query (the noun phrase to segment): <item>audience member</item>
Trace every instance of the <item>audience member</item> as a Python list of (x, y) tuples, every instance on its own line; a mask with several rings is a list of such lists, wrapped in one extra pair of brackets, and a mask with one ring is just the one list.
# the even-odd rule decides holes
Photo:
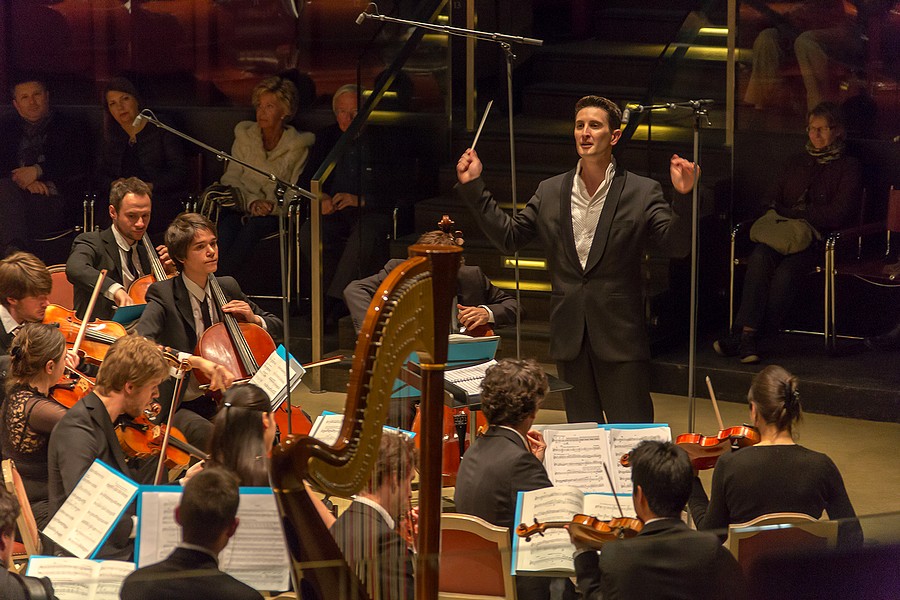
[(576, 549), (575, 566), (578, 585), (585, 600), (620, 598), (663, 598), (693, 600), (739, 599), (749, 597), (741, 570), (734, 558), (721, 544), (716, 535), (694, 531), (681, 520), (681, 513), (691, 491), (692, 469), (690, 459), (684, 451), (670, 442), (643, 441), (630, 454), (634, 509), (644, 526), (635, 538), (605, 543), (599, 553), (572, 536)]
[(711, 493), (708, 498), (699, 479), (695, 477), (690, 498), (690, 513), (698, 529), (724, 529), (730, 524), (746, 522), (765, 514), (783, 512), (803, 513), (818, 519), (825, 510), (830, 519), (854, 519), (842, 525), (839, 534), (839, 543), (859, 544), (862, 540), (862, 533), (839, 470), (828, 456), (801, 446), (795, 442), (795, 428), (801, 417), (799, 380), (781, 366), (772, 365), (766, 367), (754, 377), (748, 395), (751, 423), (759, 430), (761, 440), (758, 444), (724, 455), (717, 461), (712, 481)]
[(45, 324), (25, 324), (12, 342), (9, 374), (4, 388), (0, 410), (0, 447), (4, 459), (13, 459), (22, 478), (38, 528), (43, 529), (48, 521), (48, 445), (51, 431), (66, 413), (66, 408), (50, 397), (50, 388), (59, 382), (64, 373), (66, 353), (65, 339), (60, 330)]
[[(806, 220), (819, 236), (852, 224), (858, 218), (862, 189), (859, 161), (845, 154), (844, 132), (838, 106), (823, 102), (808, 113), (808, 141), (805, 153), (796, 156), (789, 161), (782, 176), (778, 180), (767, 204), (782, 217)], [(813, 269), (822, 256), (822, 246), (814, 240), (806, 249), (786, 255), (763, 243), (756, 243), (749, 258), (739, 309), (734, 318), (733, 330), (729, 336), (714, 342), (714, 350), (725, 357), (739, 356), (742, 363), (759, 363), (758, 341), (760, 334), (777, 331), (781, 326), (797, 294), (799, 278)]]
[(162, 562), (138, 569), (126, 578), (120, 596), (122, 600), (155, 600), (159, 598), (170, 600), (196, 600), (202, 598), (214, 598), (218, 600), (258, 600), (262, 598), (260, 593), (219, 569), (219, 556), (239, 526), (237, 514), (240, 498), (237, 479), (231, 472), (221, 468), (209, 468), (196, 475), (185, 485), (179, 505), (175, 508), (175, 519), (182, 531), (182, 541), (170, 555)]
[[(141, 241), (149, 226), (151, 215), (152, 186), (135, 177), (115, 180), (111, 185), (109, 199), (109, 214), (113, 224), (104, 230), (81, 233), (76, 239), (66, 265), (66, 275), (74, 289), (74, 308), (78, 318), (83, 319), (100, 272), (104, 268), (108, 273), (101, 284), (101, 294), (98, 298), (92, 313), (93, 318), (107, 320), (112, 318), (116, 307), (135, 304), (127, 292), (134, 280), (146, 275), (152, 274), (149, 256)], [(160, 245), (156, 250), (166, 266), (174, 270), (165, 247)]]
[[(343, 291), (350, 282), (374, 274), (387, 258), (387, 237), (391, 230), (393, 206), (388, 199), (381, 196), (371, 183), (372, 168), (370, 162), (372, 158), (365, 136), (357, 136), (344, 147), (344, 151), (322, 188), (321, 207), (323, 285), (326, 322), (333, 323), (347, 312), (341, 298)], [(332, 106), (336, 122), (317, 134), (317, 141), (298, 184), (308, 190), (312, 178), (356, 116), (358, 108), (358, 88), (354, 85), (344, 85), (333, 95)], [(312, 258), (310, 220), (301, 227), (301, 253), (308, 273)]]
[[(482, 384), (482, 409), (490, 427), (484, 435), (476, 439), (466, 452), (459, 469), (454, 498), (458, 512), (477, 516), (495, 525), (509, 528), (512, 534), (515, 527), (515, 512), (518, 492), (550, 487), (551, 483), (542, 462), (546, 445), (541, 434), (530, 429), (549, 387), (547, 377), (535, 360), (504, 359), (488, 369)], [(516, 580), (517, 596), (520, 600), (550, 599), (551, 578), (518, 576)], [(572, 596), (571, 586), (567, 586), (566, 595)]]
[(46, 578), (38, 578), (22, 576), (7, 567), (12, 564), (12, 560), (16, 520), (19, 516), (20, 506), (15, 496), (6, 490), (4, 486), (0, 486), (0, 598), (7, 600), (55, 600), (54, 590), (50, 581)]
[(183, 203), (188, 193), (188, 164), (183, 145), (178, 137), (143, 120), (135, 124), (135, 120), (142, 108), (140, 95), (134, 85), (127, 79), (116, 77), (107, 82), (103, 96), (103, 105), (107, 110), (105, 120), (98, 172), (98, 184), (101, 190), (110, 189), (112, 182), (120, 178), (137, 177), (153, 186), (155, 220), (149, 231), (156, 238), (162, 233), (175, 216), (183, 210)]
[[(289, 123), (296, 113), (298, 106), (298, 93), (293, 81), (280, 77), (268, 77), (253, 89), (252, 104), (256, 111), (256, 121), (242, 121), (235, 126), (231, 155), (289, 183), (294, 183), (302, 171), (316, 136), (308, 132), (299, 132)], [(230, 186), (234, 202), (234, 208), (222, 208), (218, 220), (221, 270), (223, 274), (231, 274), (250, 256), (259, 239), (278, 230), (276, 184), (265, 176), (232, 161), (228, 165), (220, 181), (224, 185)]]
[(411, 495), (411, 483), (416, 471), (417, 458), (414, 443), (403, 433), (385, 431), (382, 435), (379, 451), (372, 474), (364, 489), (331, 527), (331, 532), (350, 566), (354, 569), (373, 600), (412, 600), (415, 596), (411, 552), (397, 530), (399, 522), (405, 515)]
[(33, 78), (22, 78), (12, 87), (13, 103), (17, 114), (0, 121), (0, 257), (5, 256), (12, 249), (30, 250), (32, 239), (73, 226), (81, 221), (78, 210), (82, 205), (80, 197), (89, 187), (90, 158), (85, 131), (75, 119), (61, 117), (51, 106), (49, 90), (41, 80)]

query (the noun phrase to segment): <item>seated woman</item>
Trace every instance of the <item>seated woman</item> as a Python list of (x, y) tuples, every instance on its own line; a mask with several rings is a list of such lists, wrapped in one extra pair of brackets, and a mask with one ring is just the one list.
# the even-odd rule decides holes
[[(821, 235), (853, 224), (859, 213), (862, 188), (859, 162), (844, 153), (844, 130), (838, 107), (831, 103), (821, 103), (808, 113), (806, 153), (794, 157), (788, 164), (768, 205), (783, 217), (806, 220)], [(757, 363), (760, 359), (757, 344), (759, 330), (778, 331), (796, 295), (798, 278), (813, 270), (822, 255), (822, 247), (814, 241), (809, 247), (797, 253), (784, 255), (764, 244), (756, 244), (749, 258), (739, 310), (735, 317), (731, 335), (714, 343), (714, 350), (722, 356), (739, 356), (742, 363)]]
[[(708, 498), (699, 479), (695, 477), (689, 504), (690, 513), (698, 529), (724, 529), (730, 524), (743, 523), (766, 514), (782, 512), (803, 513), (815, 518), (821, 517), (824, 509), (830, 519), (854, 519), (856, 515), (846, 491), (840, 472), (829, 457), (799, 445), (794, 440), (794, 428), (802, 416), (797, 378), (780, 366), (773, 365), (765, 368), (754, 377), (748, 395), (751, 422), (759, 431), (761, 440), (758, 444), (724, 455), (718, 460), (713, 475), (711, 493)], [(854, 521), (841, 526), (838, 542), (862, 543), (862, 532), (858, 522)]]
[(64, 337), (57, 327), (34, 323), (24, 325), (13, 340), (10, 350), (11, 358), (4, 399), (0, 408), (0, 446), (3, 458), (13, 460), (22, 478), (38, 527), (42, 529), (48, 523), (48, 444), (51, 431), (68, 410), (49, 396), (49, 389), (61, 379), (65, 368), (66, 346)]
[(143, 120), (136, 125), (134, 121), (141, 109), (141, 101), (137, 89), (129, 80), (118, 77), (110, 80), (104, 91), (103, 104), (106, 109), (104, 132), (98, 169), (99, 189), (108, 191), (113, 180), (125, 177), (137, 177), (153, 186), (153, 217), (148, 229), (151, 236), (163, 232), (176, 215), (183, 211), (183, 203), (188, 194), (188, 164), (183, 145), (178, 137)]
[[(234, 126), (235, 139), (231, 152), (233, 156), (290, 183), (296, 182), (306, 163), (309, 151), (316, 137), (310, 132), (299, 132), (288, 123), (296, 113), (298, 105), (298, 91), (290, 80), (275, 76), (264, 79), (253, 90), (252, 103), (256, 111), (256, 121), (243, 121)], [(220, 253), (219, 269), (222, 274), (232, 274), (241, 260), (249, 257), (258, 241), (265, 236), (277, 230), (275, 184), (266, 177), (235, 162), (229, 162), (220, 182), (237, 190), (234, 209), (223, 209), (219, 216), (218, 225)]]

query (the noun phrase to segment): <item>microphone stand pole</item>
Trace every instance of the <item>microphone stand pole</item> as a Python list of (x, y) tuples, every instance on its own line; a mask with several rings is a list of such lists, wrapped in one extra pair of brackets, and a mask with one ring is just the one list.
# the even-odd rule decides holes
[[(513, 93), (512, 64), (516, 57), (512, 50), (512, 43), (541, 46), (542, 40), (493, 32), (488, 32), (415, 21), (364, 12), (357, 21), (358, 25), (364, 19), (401, 24), (425, 29), (459, 37), (470, 38), (497, 43), (503, 49), (506, 59), (506, 73), (510, 158), (510, 171), (512, 203), (512, 216), (515, 220), (517, 213), (517, 183), (513, 107)], [(515, 266), (514, 270), (517, 308), (516, 315), (516, 357), (521, 358), (521, 292), (520, 287), (519, 254), (517, 250), (514, 255)]]
[[(280, 269), (282, 288), (282, 296), (281, 300), (282, 310), (284, 345), (286, 349), (285, 366), (285, 380), (287, 399), (287, 409), (288, 435), (292, 434), (292, 408), (290, 395), (291, 391), (290, 312), (287, 296), (290, 285), (290, 272), (288, 262), (290, 240), (287, 234), (288, 226), (287, 221), (291, 206), (298, 196), (313, 200), (317, 199), (315, 195), (293, 183), (284, 181), (275, 175), (239, 159), (224, 151), (216, 149), (158, 120), (151, 110), (145, 109), (139, 113), (138, 118), (148, 121), (157, 127), (169, 132), (215, 155), (218, 160), (226, 160), (235, 162), (265, 177), (275, 184), (275, 192), (277, 203), (279, 230)], [(285, 194), (289, 190), (295, 194), (289, 202), (285, 203)]]

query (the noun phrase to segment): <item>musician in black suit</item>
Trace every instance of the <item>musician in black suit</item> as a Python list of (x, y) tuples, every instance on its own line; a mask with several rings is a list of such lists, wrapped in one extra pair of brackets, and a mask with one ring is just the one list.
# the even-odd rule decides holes
[(158, 563), (138, 569), (126, 578), (120, 592), (121, 600), (196, 600), (202, 598), (214, 598), (218, 600), (260, 600), (261, 594), (218, 568), (218, 556), (225, 548), (239, 526), (237, 514), (240, 498), (237, 477), (223, 468), (208, 468), (193, 476), (185, 485), (179, 505), (175, 508), (175, 519), (182, 529), (182, 541), (166, 559)]
[(412, 600), (414, 596), (414, 584), (411, 553), (398, 532), (399, 521), (406, 517), (408, 500), (411, 496), (411, 482), (416, 469), (416, 451), (413, 441), (402, 433), (385, 431), (382, 436), (379, 451), (372, 474), (365, 488), (339, 517), (330, 530), (348, 563), (355, 572), (373, 600)]
[[(454, 500), (458, 512), (477, 516), (497, 526), (510, 528), (511, 535), (516, 525), (514, 519), (518, 492), (544, 488), (552, 486), (542, 462), (546, 445), (541, 434), (530, 429), (549, 387), (547, 377), (535, 360), (503, 359), (487, 370), (482, 385), (482, 409), (489, 424), (488, 432), (475, 440), (463, 457), (457, 477)], [(520, 600), (541, 600), (550, 598), (551, 578), (518, 576), (516, 580), (517, 596)], [(567, 585), (567, 597), (573, 595), (572, 587)]]
[[(128, 288), (137, 278), (151, 273), (150, 258), (141, 241), (150, 223), (152, 204), (152, 186), (135, 177), (115, 180), (110, 187), (109, 210), (112, 225), (104, 230), (81, 233), (75, 240), (66, 265), (66, 277), (74, 285), (74, 308), (79, 319), (83, 317), (101, 270), (106, 268), (107, 272), (92, 314), (93, 318), (108, 320), (112, 318), (115, 307), (130, 305), (134, 303), (128, 294)], [(164, 245), (156, 249), (164, 264), (174, 270)]]
[(653, 422), (653, 407), (649, 392), (649, 339), (646, 327), (641, 262), (649, 243), (676, 257), (689, 253), (691, 227), (689, 194), (695, 182), (693, 164), (674, 154), (669, 165), (672, 183), (681, 196), (670, 207), (658, 182), (626, 171), (612, 158), (612, 149), (620, 137), (621, 110), (612, 102), (599, 96), (586, 96), (577, 102), (574, 135), (580, 160), (575, 169), (541, 182), (533, 197), (514, 219), (502, 209), (481, 180), (482, 164), (474, 150), (467, 150), (457, 163), (457, 194), (468, 206), (495, 247), (510, 254), (539, 237), (546, 250), (551, 281), (550, 354), (557, 363), (560, 377), (575, 386), (564, 398), (569, 422)]
[(740, 567), (714, 534), (693, 531), (681, 519), (681, 513), (690, 494), (694, 470), (685, 452), (670, 442), (643, 441), (630, 454), (631, 474), (633, 485), (633, 502), (637, 516), (643, 523), (643, 529), (635, 538), (604, 544), (598, 557), (596, 549), (584, 545), (572, 536), (576, 547), (575, 568), (579, 588), (585, 600), (619, 598), (664, 598), (694, 600), (749, 597)]
[[(191, 353), (205, 330), (222, 319), (211, 296), (207, 278), (217, 270), (218, 250), (215, 224), (205, 217), (195, 213), (182, 213), (172, 222), (166, 232), (166, 248), (182, 275), (152, 284), (146, 294), (147, 306), (137, 325), (138, 333), (179, 352)], [(276, 342), (282, 336), (283, 326), (281, 319), (263, 310), (245, 297), (236, 280), (230, 277), (215, 277), (227, 299), (221, 311), (232, 315), (240, 321), (256, 324), (266, 329)], [(192, 376), (183, 397), (188, 410), (180, 409), (173, 424), (181, 430), (193, 445), (206, 449), (213, 425), (200, 414), (211, 416), (212, 411), (208, 400), (194, 401), (202, 395)], [(161, 389), (164, 413), (168, 411), (173, 389), (170, 381)]]
[(16, 520), (19, 516), (20, 506), (15, 495), (7, 491), (5, 486), (0, 486), (0, 598), (7, 600), (53, 600), (55, 596), (51, 582), (46, 578), (40, 578), (21, 576), (6, 569), (12, 560)]
[[(456, 314), (458, 325), (465, 329), (470, 329), (482, 325), (490, 325), (498, 328), (514, 324), (516, 319), (517, 302), (514, 298), (492, 284), (479, 267), (461, 265), (458, 274)], [(343, 292), (345, 302), (351, 314), (356, 332), (360, 330), (368, 307), (379, 286), (394, 268), (403, 262), (400, 258), (388, 261), (380, 272), (366, 278), (350, 282)], [(416, 243), (422, 245), (461, 245), (461, 241), (452, 234), (437, 230), (423, 234)]]
[[(94, 390), (69, 409), (51, 433), (48, 451), (49, 515), (53, 517), (94, 461), (98, 459), (130, 478), (140, 483), (151, 483), (156, 467), (155, 459), (132, 466), (126, 458), (116, 435), (115, 423), (121, 416), (138, 418), (159, 395), (159, 384), (170, 376), (170, 368), (162, 353), (151, 340), (131, 334), (119, 339), (110, 346), (98, 373)], [(130, 560), (133, 553), (133, 536), (135, 532), (135, 511), (132, 503), (97, 554), (97, 558)], [(214, 388), (224, 388), (230, 381), (223, 369), (202, 358), (189, 357), (191, 364), (212, 378)]]

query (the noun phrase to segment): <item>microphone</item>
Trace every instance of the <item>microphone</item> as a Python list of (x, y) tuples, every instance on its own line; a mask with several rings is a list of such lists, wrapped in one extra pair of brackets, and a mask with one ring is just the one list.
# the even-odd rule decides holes
[(621, 122), (623, 125), (627, 125), (632, 115), (641, 113), (645, 110), (643, 105), (637, 105), (633, 108), (625, 108), (622, 114)]
[(132, 127), (138, 127), (142, 121), (146, 120), (146, 118), (143, 114), (139, 113), (134, 120), (132, 124)]
[(362, 12), (356, 19), (356, 21), (355, 21), (357, 25), (361, 25), (366, 18), (368, 16), (366, 12)]

